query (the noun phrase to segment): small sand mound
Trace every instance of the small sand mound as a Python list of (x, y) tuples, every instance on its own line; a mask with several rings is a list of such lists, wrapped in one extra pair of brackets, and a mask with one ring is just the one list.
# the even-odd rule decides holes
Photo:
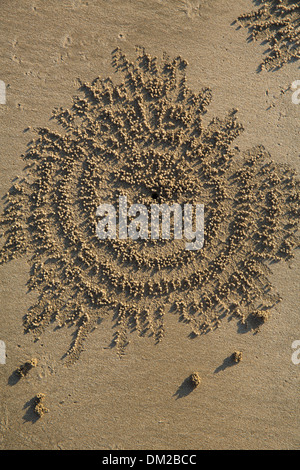
[(240, 351), (236, 350), (236, 352), (235, 350), (232, 356), (234, 361), (234, 362), (239, 363), (237, 362), (241, 362), (243, 358), (243, 354), (242, 351)]
[(198, 372), (193, 372), (195, 373), (191, 374), (190, 379), (193, 387), (196, 388), (200, 385), (201, 381), (201, 378)]
[(45, 414), (49, 412), (48, 408), (44, 405), (45, 395), (46, 394), (40, 393), (36, 395), (35, 399), (34, 410), (36, 414), (40, 417), (43, 417)]

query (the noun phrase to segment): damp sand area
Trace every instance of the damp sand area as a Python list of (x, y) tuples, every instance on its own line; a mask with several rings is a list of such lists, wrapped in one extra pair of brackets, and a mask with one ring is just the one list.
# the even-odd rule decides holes
[[(146, 449), (294, 449), (298, 447), (300, 411), (296, 401), (300, 369), (296, 358), (298, 341), (299, 227), (299, 106), (292, 95), (299, 72), (299, 6), (294, 2), (240, 0), (233, 5), (228, 1), (107, 1), (26, 2), (5, 5), (2, 33), (5, 54), (0, 59), (3, 88), (0, 110), (1, 153), (0, 324), (1, 357), (0, 444), (1, 449), (92, 449), (115, 450)], [(117, 207), (120, 201), (126, 201), (126, 209), (162, 206), (182, 207), (200, 204), (204, 209), (204, 241), (199, 249), (186, 250), (186, 240), (159, 232), (152, 238), (150, 225), (141, 226), (131, 210), (127, 222), (137, 237), (98, 237), (99, 207)]]

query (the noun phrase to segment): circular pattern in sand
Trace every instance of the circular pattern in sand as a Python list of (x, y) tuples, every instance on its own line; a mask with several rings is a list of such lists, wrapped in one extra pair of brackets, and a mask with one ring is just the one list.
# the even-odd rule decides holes
[[(269, 262), (292, 257), (297, 241), (296, 233), (299, 216), (299, 184), (291, 170), (274, 162), (262, 146), (242, 153), (232, 144), (243, 129), (236, 119), (236, 110), (231, 111), (223, 118), (214, 118), (204, 127), (203, 118), (211, 99), (211, 92), (207, 87), (196, 94), (187, 87), (186, 62), (181, 57), (171, 59), (165, 55), (160, 61), (139, 48), (136, 59), (131, 61), (117, 48), (112, 57), (119, 82), (97, 78), (91, 83), (82, 83), (80, 95), (74, 99), (72, 108), (56, 110), (53, 115), (57, 123), (51, 129), (41, 128), (24, 158), (26, 162), (26, 177), (15, 183), (9, 192), (2, 222), (5, 234), (0, 256), (1, 263), (25, 254), (31, 266), (28, 288), (38, 290), (38, 301), (25, 316), (24, 327), (38, 336), (52, 322), (61, 327), (68, 324), (76, 327), (76, 336), (68, 352), (68, 362), (78, 358), (85, 337), (103, 318), (110, 316), (114, 323), (113, 343), (121, 355), (128, 342), (128, 332), (135, 329), (141, 336), (150, 334), (159, 342), (164, 335), (166, 313), (177, 314), (182, 321), (189, 324), (193, 335), (204, 333), (220, 326), (222, 319), (235, 317), (241, 328), (256, 330), (269, 316), (270, 310), (280, 299), (268, 280)], [(153, 203), (203, 203), (205, 207), (205, 243), (203, 249), (196, 251), (185, 251), (183, 240), (99, 240), (96, 234), (96, 209), (100, 203), (117, 203), (119, 195), (126, 195), (130, 204), (140, 202), (148, 207)]]

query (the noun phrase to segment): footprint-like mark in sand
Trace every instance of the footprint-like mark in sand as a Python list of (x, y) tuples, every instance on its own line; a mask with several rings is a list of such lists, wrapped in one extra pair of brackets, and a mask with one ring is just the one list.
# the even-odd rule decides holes
[(181, 0), (180, 12), (181, 11), (183, 11), (189, 18), (193, 18), (199, 16), (200, 16), (201, 5), (199, 1), (187, 0)]
[(62, 44), (64, 48), (72, 46), (73, 40), (71, 36), (72, 35), (66, 35), (63, 39)]

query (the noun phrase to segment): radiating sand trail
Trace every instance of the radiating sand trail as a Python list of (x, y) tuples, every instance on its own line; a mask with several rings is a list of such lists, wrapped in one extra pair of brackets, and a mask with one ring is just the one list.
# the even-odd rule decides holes
[(261, 65), (261, 69), (274, 69), (280, 67), (289, 62), (299, 60), (300, 56), (300, 3), (293, 0), (262, 0), (260, 8), (249, 13), (241, 15), (238, 19), (241, 24), (248, 27), (250, 31), (250, 38), (253, 40), (259, 40), (268, 44), (267, 56), (263, 61)]

